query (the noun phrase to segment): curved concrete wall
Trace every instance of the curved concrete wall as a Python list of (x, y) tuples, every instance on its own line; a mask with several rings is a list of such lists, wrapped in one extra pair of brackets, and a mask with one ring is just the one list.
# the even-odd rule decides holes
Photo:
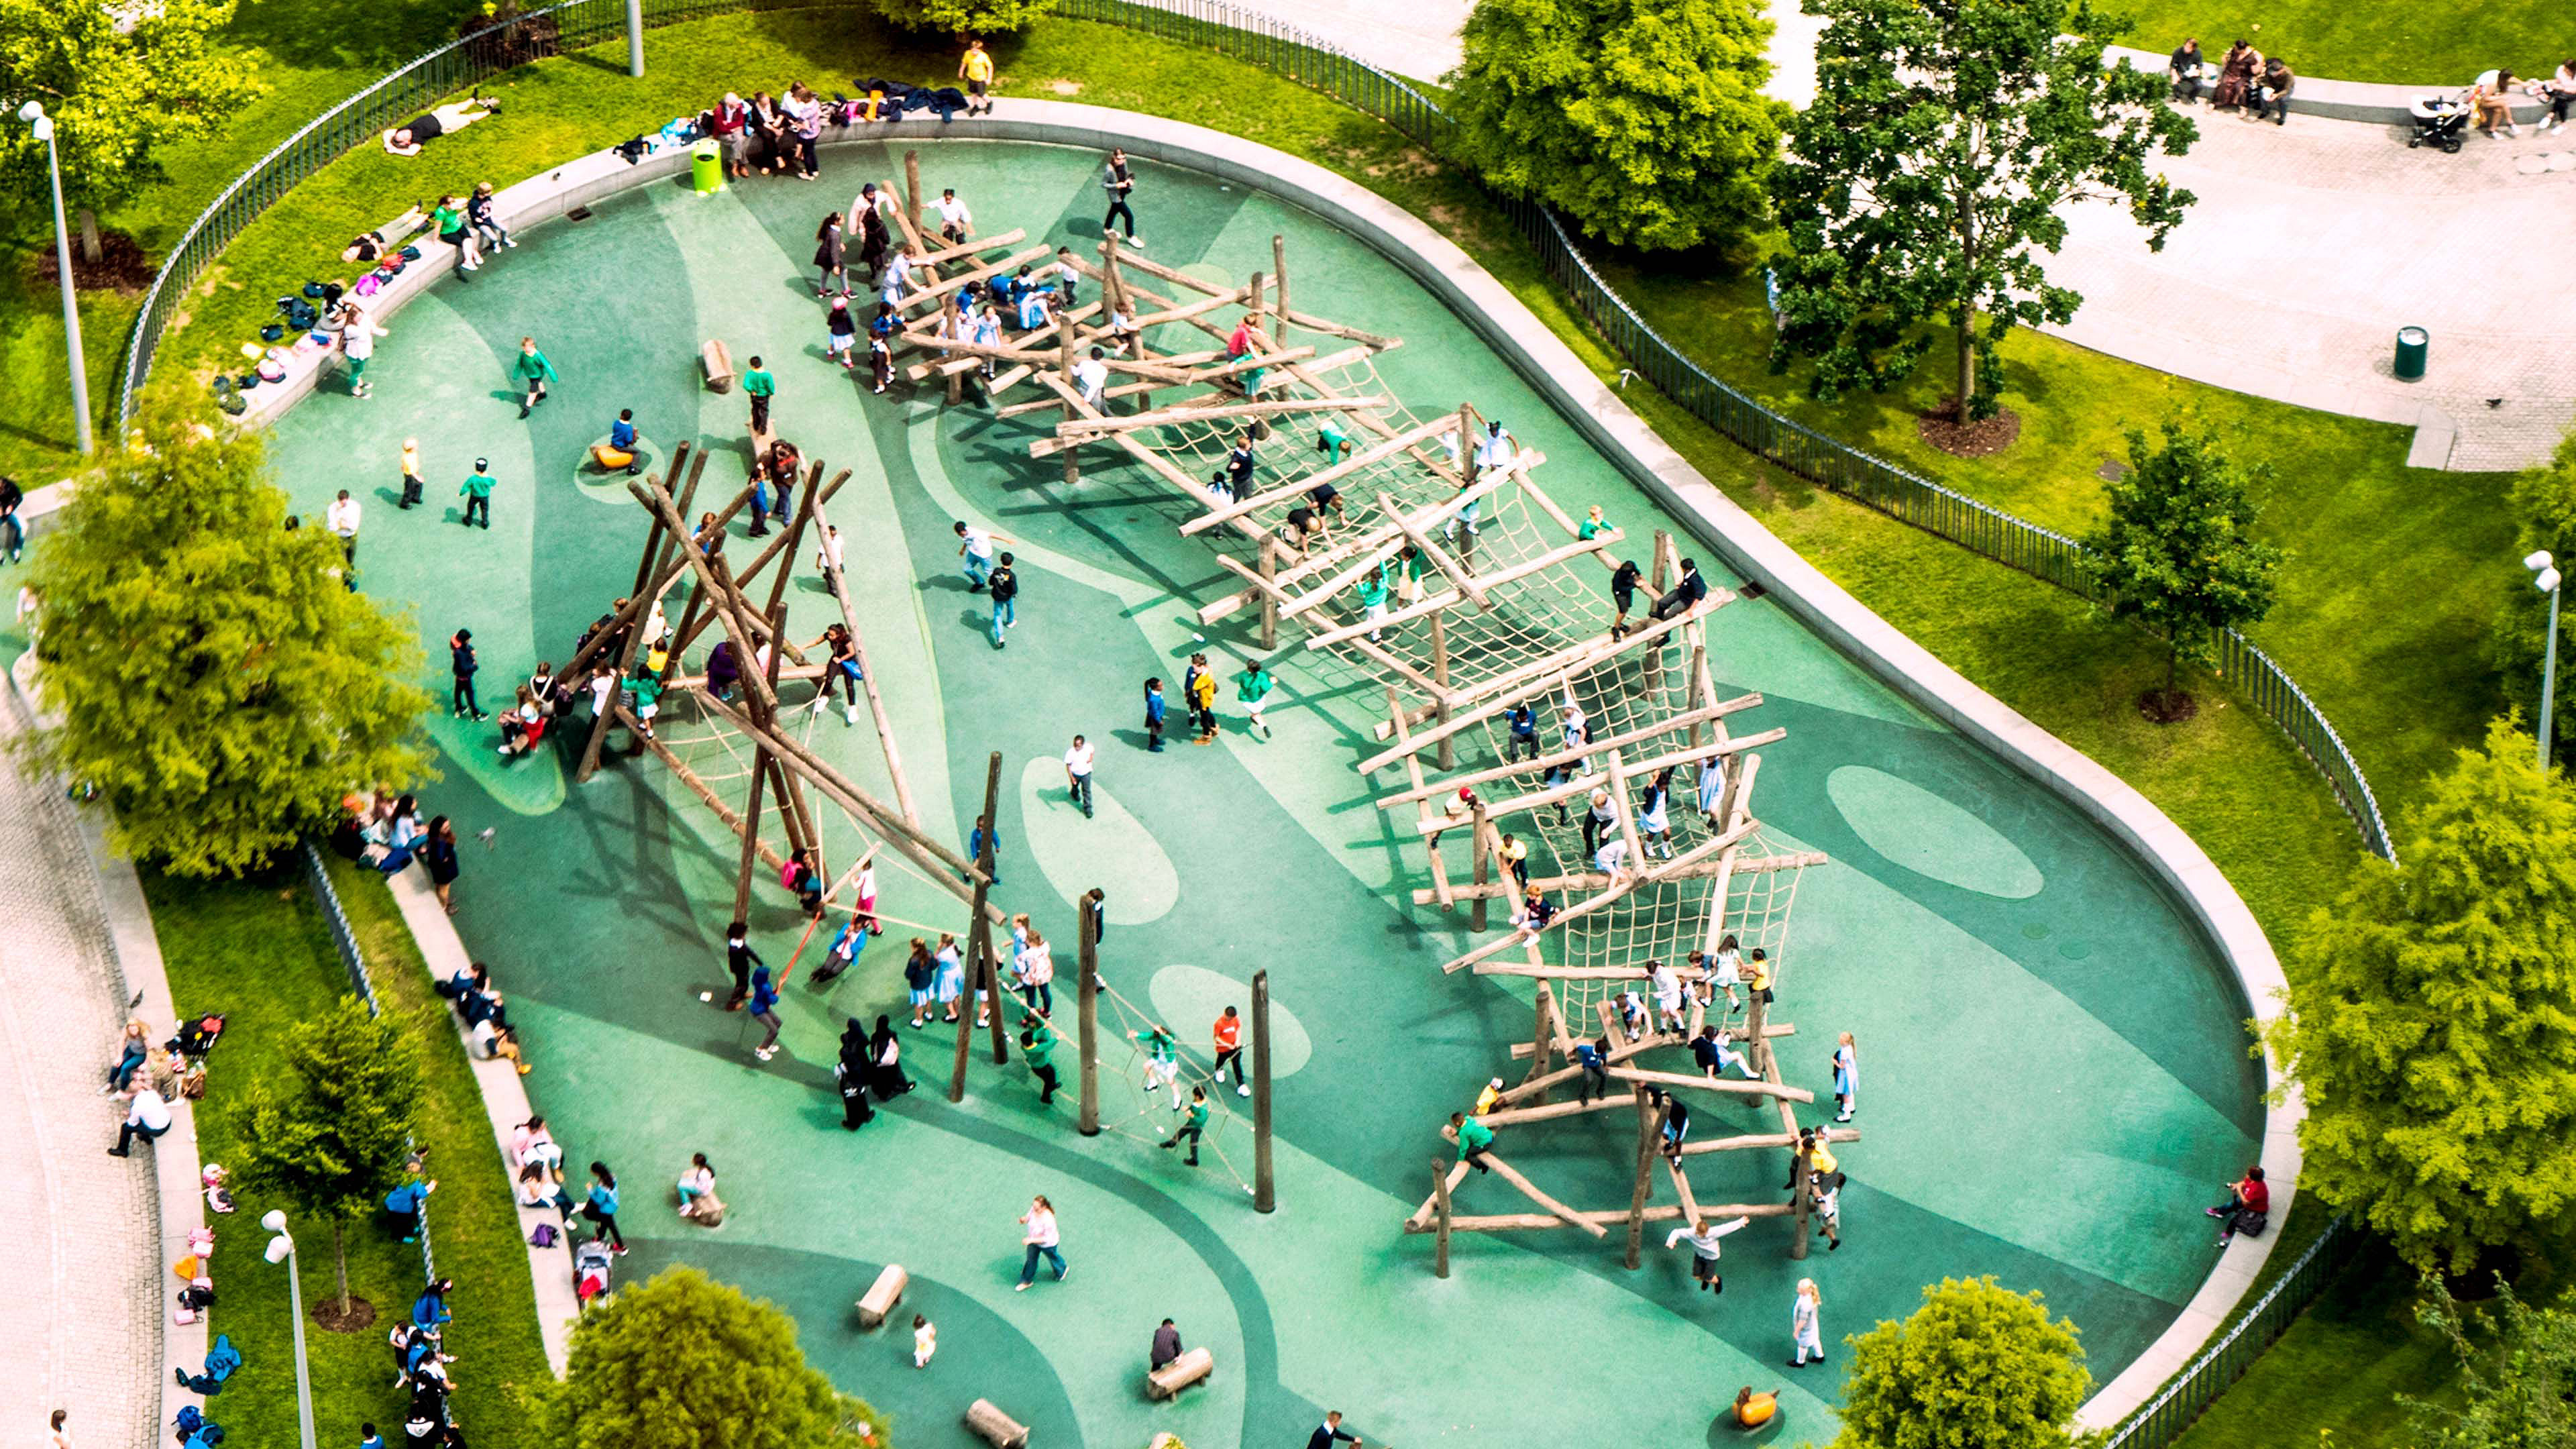
[[(1211, 174), (1286, 199), (1372, 244), (1447, 303), (1586, 435), (1587, 440), (1799, 620), (1926, 710), (1993, 751), (2084, 812), (2133, 850), (2182, 901), (2229, 962), (2257, 1019), (2277, 1014), (2285, 983), (2265, 935), (2218, 869), (2179, 827), (2116, 776), (1990, 696), (1867, 609), (1728, 499), (1667, 445), (1518, 300), (1457, 247), (1384, 198), (1322, 168), (1244, 139), (1162, 118), (1058, 102), (1001, 100), (991, 115), (965, 122), (909, 121), (834, 134), (825, 142), (995, 140), (1109, 148)], [(2271, 1236), (2237, 1240), (2166, 1333), (2087, 1404), (2080, 1418), (2088, 1426), (2112, 1425), (2142, 1403), (2220, 1327), (2250, 1288), (2272, 1248)], [(545, 222), (608, 195), (680, 174), (687, 154), (674, 150), (631, 165), (609, 152), (585, 156), (514, 185), (496, 197), (496, 213), (513, 230)], [(2295, 1130), (2303, 1109), (2267, 1061), (2267, 1081), (2277, 1099), (2267, 1113), (2261, 1154), (2279, 1215), (2287, 1213), (2300, 1165)], [(329, 360), (325, 354), (299, 360), (286, 382), (255, 391), (254, 422), (272, 418), (312, 389)], [(381, 295), (379, 314), (394, 311), (446, 273), (449, 251), (430, 240), (422, 258)]]

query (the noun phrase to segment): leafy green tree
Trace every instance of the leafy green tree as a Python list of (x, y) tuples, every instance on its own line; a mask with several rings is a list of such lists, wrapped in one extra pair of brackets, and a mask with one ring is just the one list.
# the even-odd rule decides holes
[[(2559, 443), (2549, 462), (2517, 476), (2509, 501), (2518, 524), (2517, 540), (2520, 553), (2549, 550), (2563, 573), (2576, 574), (2576, 433)], [(2537, 718), (2541, 678), (2545, 667), (2550, 598), (2528, 585), (2529, 574), (2519, 574), (2493, 624), (2492, 651), (2508, 701)], [(2562, 638), (2552, 733), (2560, 745), (2576, 740), (2576, 698), (2569, 691), (2576, 683), (2576, 636)], [(2576, 627), (2576, 612), (2562, 619), (2562, 631)], [(2498, 573), (2509, 572), (2499, 561)]]
[(250, 64), (215, 39), (234, 14), (233, 0), (166, 0), (114, 5), (95, 3), (57, 4), (34, 0), (0, 0), (0, 96), (8, 99), (8, 114), (0, 120), (0, 195), (39, 205), (47, 190), (45, 145), (14, 117), (20, 103), (39, 100), (55, 121), (67, 203), (86, 209), (106, 209), (160, 175), (152, 155), (160, 143), (209, 135), (260, 90)]
[(1923, 1289), (1924, 1305), (1903, 1323), (1883, 1322), (1870, 1333), (1850, 1341), (1854, 1358), (1844, 1391), (1842, 1427), (1832, 1449), (2060, 1449), (2081, 1442), (2068, 1426), (2092, 1385), (2073, 1322), (2049, 1317), (2039, 1293), (2016, 1294), (1987, 1278), (1945, 1281)]
[(2194, 198), (2150, 172), (2156, 154), (2181, 154), (2197, 136), (2194, 123), (2166, 104), (2167, 79), (2103, 62), (2106, 45), (2126, 28), (2081, 0), (1806, 0), (1805, 11), (1829, 19), (1818, 46), (1819, 94), (1791, 125), (1788, 155), (1774, 173), (1773, 191), (1789, 244), (1777, 261), (1783, 328), (1773, 354), (1779, 366), (1798, 354), (1814, 358), (1813, 390), (1828, 399), (1851, 387), (1883, 388), (1910, 375), (1944, 325), (1954, 338), (1955, 419), (1962, 424), (1997, 413), (2002, 379), (1996, 343), (2015, 326), (2070, 321), (2082, 297), (2048, 281), (2042, 255), (2056, 251), (2068, 233), (2060, 209), (2085, 198), (2121, 200), (2158, 250)]
[(878, 13), (899, 26), (925, 32), (984, 36), (1024, 30), (1055, 10), (1055, 0), (874, 0)]
[(423, 1083), (418, 1040), (399, 1015), (374, 1016), (361, 998), (348, 995), (323, 1015), (295, 1027), (283, 1046), (284, 1073), (251, 1076), (228, 1109), (238, 1146), (230, 1167), (240, 1191), (283, 1198), (299, 1214), (331, 1223), (342, 1313), (350, 1308), (344, 1240), (347, 1221), (368, 1215), (406, 1175), (411, 1138), (418, 1125)]
[(1500, 190), (1544, 201), (1611, 243), (1648, 250), (1735, 243), (1766, 214), (1765, 184), (1789, 108), (1760, 94), (1771, 70), (1765, 48), (1773, 26), (1755, 0), (1479, 0), (1462, 29), (1463, 62), (1451, 79), (1465, 158)]
[(2207, 664), (2220, 631), (2261, 619), (2271, 605), (2282, 551), (2251, 538), (2257, 515), (2249, 491), (2268, 477), (2268, 465), (2242, 465), (2227, 457), (2210, 435), (2192, 433), (2167, 420), (2157, 444), (2135, 428), (2127, 433), (2131, 467), (2122, 478), (2107, 485), (2108, 519), (2086, 539), (2088, 569), (2114, 616), (2132, 619), (2169, 642), (2168, 668), (2157, 713), (2177, 714), (2176, 672), (2182, 656)]
[(119, 849), (187, 876), (226, 873), (257, 864), (324, 819), (353, 783), (407, 784), (427, 768), (417, 722), (429, 699), (415, 683), (419, 653), (407, 629), (343, 586), (339, 542), (320, 526), (286, 530), (287, 498), (267, 481), (261, 433), (201, 426), (185, 400), (165, 394), (145, 407), (136, 439), (105, 452), (35, 556), (32, 580), (42, 602), (39, 664), (45, 703), (62, 721), (37, 737), (36, 759), (100, 790), (113, 809), (112, 837)]
[(534, 1440), (567, 1449), (809, 1449), (884, 1444), (883, 1421), (867, 1404), (839, 1392), (801, 1353), (793, 1320), (766, 1300), (756, 1302), (693, 1268), (674, 1266), (642, 1284), (616, 1292), (576, 1322), (565, 1378), (540, 1384), (529, 1396)]
[(2461, 1364), (2462, 1403), (2457, 1407), (2400, 1394), (2397, 1401), (2409, 1411), (2406, 1442), (2424, 1449), (2576, 1449), (2576, 1315), (2561, 1309), (2529, 1307), (2500, 1281), (2490, 1345), (2482, 1347), (2471, 1339), (2472, 1330), (2488, 1327), (2474, 1309), (2464, 1313), (2439, 1278), (2428, 1275), (2419, 1320), (2446, 1336)]
[(2301, 1186), (2358, 1218), (2419, 1267), (2467, 1269), (2483, 1245), (2502, 1243), (2563, 1214), (2576, 1194), (2576, 911), (2576, 786), (2539, 768), (2532, 738), (2502, 719), (2490, 726), (2482, 749), (2465, 749), (2405, 819), (2397, 866), (2366, 856), (2338, 901), (2312, 914), (2288, 958), (2289, 1010), (2266, 1031), (2268, 1046), (2306, 1095)]

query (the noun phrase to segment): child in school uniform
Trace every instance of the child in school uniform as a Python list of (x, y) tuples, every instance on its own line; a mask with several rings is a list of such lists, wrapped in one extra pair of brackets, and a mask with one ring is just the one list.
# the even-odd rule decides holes
[(924, 1315), (916, 1314), (913, 1321), (914, 1350), (913, 1361), (916, 1369), (926, 1368), (936, 1350), (936, 1328)]

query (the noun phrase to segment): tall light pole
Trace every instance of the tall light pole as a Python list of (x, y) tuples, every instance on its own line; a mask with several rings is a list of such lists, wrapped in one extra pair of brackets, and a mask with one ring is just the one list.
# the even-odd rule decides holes
[(36, 101), (29, 100), (18, 110), (19, 119), (30, 124), (35, 138), (47, 144), (58, 266), (66, 330), (72, 406), (75, 420), (78, 451), (85, 459), (92, 450), (93, 442), (81, 332), (61, 184), (54, 122)]
[(285, 1263), (289, 1274), (297, 1394), (302, 1449), (318, 1449), (307, 1360), (304, 1320), (300, 1292), (300, 1275), (294, 1242), (287, 1230), (287, 1219), (282, 1210), (272, 1210), (261, 1219), (261, 1225), (276, 1235), (267, 1244), (263, 1255), (270, 1264)]
[(2550, 596), (2549, 620), (2538, 728), (2538, 763), (2545, 772), (2550, 763), (2552, 720), (2561, 577), (2548, 550), (2540, 550), (2526, 557), (2523, 564), (2535, 573), (2535, 586)]

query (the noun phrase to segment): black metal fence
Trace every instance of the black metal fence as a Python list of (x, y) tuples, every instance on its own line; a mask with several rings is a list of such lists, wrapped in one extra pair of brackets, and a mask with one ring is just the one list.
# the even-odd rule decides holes
[(2122, 1422), (2101, 1449), (2162, 1449), (2181, 1437), (2207, 1408), (2234, 1383), (2315, 1299), (2363, 1245), (2363, 1234), (2338, 1215), (2264, 1294), (2147, 1404)]
[[(352, 990), (367, 1002), (371, 1016), (380, 1015), (383, 1009), (371, 979), (362, 950), (358, 943), (320, 851), (308, 841), (302, 848), (309, 882), (350, 980)], [(419, 1206), (419, 1241), (425, 1282), (434, 1282), (437, 1277), (427, 1201), (424, 1197)]]

